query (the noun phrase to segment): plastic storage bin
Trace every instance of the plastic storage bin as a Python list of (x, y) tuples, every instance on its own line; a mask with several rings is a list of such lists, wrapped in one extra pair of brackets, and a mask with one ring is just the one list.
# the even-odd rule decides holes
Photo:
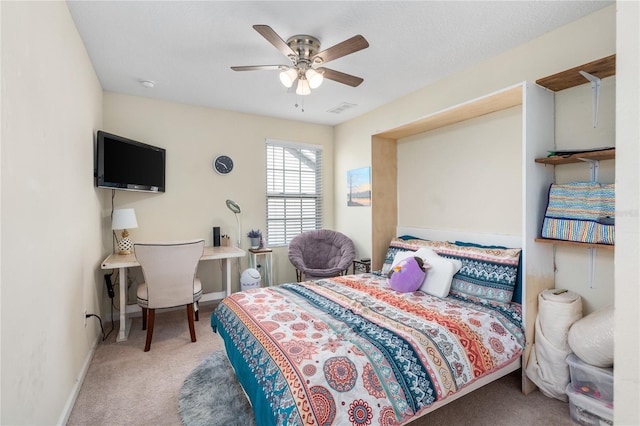
[(613, 425), (613, 408), (609, 405), (603, 402), (585, 395), (574, 390), (573, 386), (569, 383), (566, 388), (566, 392), (569, 398), (570, 408), (570, 414), (573, 421), (582, 425), (589, 426), (602, 426)]
[(575, 391), (597, 399), (609, 404), (613, 402), (613, 369), (596, 367), (586, 363), (572, 353), (566, 359), (570, 369), (571, 385)]

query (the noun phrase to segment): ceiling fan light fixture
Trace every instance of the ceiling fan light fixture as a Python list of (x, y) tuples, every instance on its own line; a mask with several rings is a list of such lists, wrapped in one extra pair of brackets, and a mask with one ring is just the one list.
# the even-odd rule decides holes
[(230, 68), (235, 71), (252, 71), (277, 70), (282, 84), (287, 88), (292, 88), (296, 83), (296, 95), (309, 95), (312, 89), (319, 87), (325, 78), (352, 87), (356, 87), (365, 81), (361, 78), (327, 68), (314, 68), (321, 64), (341, 58), (369, 47), (367, 40), (361, 35), (357, 35), (321, 51), (321, 44), (318, 39), (310, 35), (300, 34), (289, 37), (286, 41), (267, 25), (253, 25), (254, 29), (263, 37), (290, 60), (290, 65), (266, 65), (234, 66)]
[(290, 68), (286, 71), (284, 71), (280, 73), (279, 77), (281, 82), (285, 87), (290, 88), (298, 77), (298, 73), (296, 69), (294, 68)]
[(305, 75), (311, 89), (314, 89), (318, 87), (322, 84), (323, 80), (323, 74), (311, 68), (310, 68), (306, 71)]
[(297, 95), (303, 95), (301, 96), (309, 95), (311, 92), (310, 86), (308, 81), (304, 78), (300, 78), (297, 85), (296, 92)]

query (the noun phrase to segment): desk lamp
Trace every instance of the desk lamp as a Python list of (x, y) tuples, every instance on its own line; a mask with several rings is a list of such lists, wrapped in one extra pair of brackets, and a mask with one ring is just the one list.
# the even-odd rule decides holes
[(125, 209), (114, 209), (112, 217), (112, 230), (122, 230), (121, 237), (122, 237), (118, 243), (119, 254), (123, 255), (130, 254), (133, 246), (132, 241), (128, 238), (129, 236), (127, 229), (137, 228), (138, 226), (134, 208), (127, 208)]
[(241, 232), (238, 214), (242, 212), (239, 205), (233, 201), (227, 198), (226, 203), (227, 207), (234, 213), (236, 218), (237, 224), (237, 247), (240, 248), (240, 236)]

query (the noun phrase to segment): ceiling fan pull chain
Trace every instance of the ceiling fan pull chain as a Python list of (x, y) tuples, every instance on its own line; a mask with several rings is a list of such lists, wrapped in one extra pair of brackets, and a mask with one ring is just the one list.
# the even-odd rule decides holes
[(296, 94), (296, 100), (294, 105), (297, 109), (299, 107), (301, 108), (301, 112), (304, 112), (304, 96), (303, 96)]

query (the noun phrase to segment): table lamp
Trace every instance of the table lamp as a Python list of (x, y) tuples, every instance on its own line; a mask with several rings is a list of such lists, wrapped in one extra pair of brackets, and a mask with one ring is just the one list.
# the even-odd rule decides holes
[(226, 202), (227, 207), (235, 214), (235, 216), (237, 224), (237, 246), (239, 249), (240, 245), (240, 235), (241, 231), (240, 224), (238, 217), (238, 214), (242, 212), (241, 211), (240, 206), (235, 202), (233, 200), (227, 199)]
[(123, 255), (130, 254), (133, 246), (132, 241), (128, 238), (129, 236), (127, 229), (137, 228), (138, 226), (134, 208), (126, 208), (124, 209), (114, 209), (112, 217), (112, 230), (122, 230), (120, 241), (118, 243), (119, 254)]

